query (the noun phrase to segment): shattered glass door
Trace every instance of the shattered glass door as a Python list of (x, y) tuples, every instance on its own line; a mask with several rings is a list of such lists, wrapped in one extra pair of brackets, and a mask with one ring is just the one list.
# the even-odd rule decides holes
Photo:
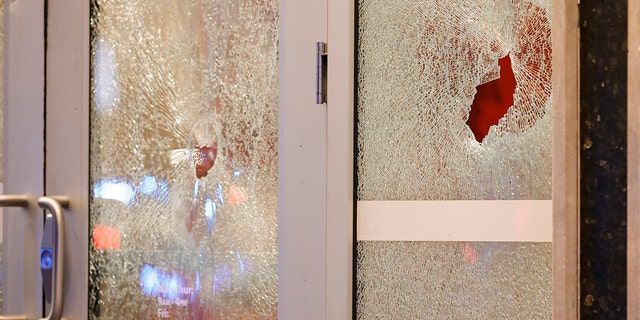
[[(379, 1), (359, 0), (357, 6), (357, 176), (358, 220), (356, 313), (358, 319), (551, 319), (551, 230), (541, 237), (501, 236), (505, 232), (529, 228), (535, 232), (538, 228), (532, 221), (542, 220), (550, 226), (552, 117), (551, 104), (551, 0), (427, 1)], [(382, 227), (407, 226), (405, 231), (399, 230), (396, 237), (377, 238), (366, 233), (361, 226), (370, 222), (373, 211), (387, 222)], [(498, 225), (487, 240), (474, 235)], [(496, 208), (505, 208), (506, 216), (515, 219), (497, 219)], [(403, 211), (408, 201), (416, 212), (409, 214)], [(419, 236), (408, 240), (408, 229)], [(445, 224), (451, 228), (436, 236)], [(455, 211), (452, 207), (463, 208), (463, 212)]]
[(90, 171), (92, 190), (90, 209), (90, 317), (103, 319), (277, 319), (277, 201), (278, 65), (278, 1), (260, 0), (137, 1), (125, 0), (93, 0), (91, 10), (91, 58), (92, 74)]

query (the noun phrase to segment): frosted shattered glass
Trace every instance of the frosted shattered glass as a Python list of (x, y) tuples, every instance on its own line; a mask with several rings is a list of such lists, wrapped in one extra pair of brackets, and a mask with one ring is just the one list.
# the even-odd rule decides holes
[[(357, 319), (367, 320), (426, 319), (551, 319), (552, 304), (551, 293), (551, 243), (487, 243), (449, 242), (359, 242), (357, 246), (358, 263), (357, 282)], [(374, 255), (376, 259), (368, 259)]]
[[(425, 1), (359, 0), (358, 5), (357, 76), (357, 196), (359, 201), (418, 200), (547, 200), (551, 198), (551, 0)], [(394, 242), (360, 241), (357, 245), (356, 283), (356, 319), (551, 319), (551, 243)]]
[[(551, 0), (514, 1), (508, 0), (470, 1), (360, 0), (358, 12), (358, 124), (358, 199), (363, 200), (414, 200), (551, 199), (551, 53), (550, 36)], [(498, 60), (509, 56), (516, 82), (512, 105), (479, 143), (467, 123), (477, 87), (498, 78), (500, 74)]]
[(92, 0), (92, 34), (91, 188), (90, 317), (111, 319), (277, 319), (277, 249), (278, 1), (203, 0), (189, 1), (165, 0)]

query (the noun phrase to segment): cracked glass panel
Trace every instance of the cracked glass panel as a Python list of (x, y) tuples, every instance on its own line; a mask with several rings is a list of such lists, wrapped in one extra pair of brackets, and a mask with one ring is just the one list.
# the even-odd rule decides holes
[(469, 242), (367, 242), (358, 242), (357, 249), (358, 260), (357, 285), (357, 319), (533, 319), (551, 319), (552, 302), (551, 297), (551, 243), (503, 243)]
[[(551, 0), (423, 1), (359, 0), (358, 4), (357, 75), (357, 197), (359, 201), (423, 200), (551, 200)], [(357, 319), (407, 319), (411, 318), (464, 319), (551, 319), (551, 243), (456, 242), (402, 242), (358, 241), (357, 246)]]
[(551, 86), (550, 1), (436, 1), (363, 1), (359, 1), (358, 50), (358, 200), (424, 200), (551, 199)]
[(90, 318), (117, 319), (277, 319), (277, 248), (278, 0), (201, 0), (191, 1), (93, 0), (91, 10), (92, 46), (91, 171)]

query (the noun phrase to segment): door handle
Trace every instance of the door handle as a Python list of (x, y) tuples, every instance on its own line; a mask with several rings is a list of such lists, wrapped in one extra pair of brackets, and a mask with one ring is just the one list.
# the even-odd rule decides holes
[(51, 307), (46, 318), (40, 320), (57, 320), (61, 319), (64, 302), (63, 287), (64, 273), (64, 252), (65, 248), (64, 244), (65, 234), (64, 212), (63, 207), (68, 207), (69, 202), (67, 197), (55, 196), (43, 196), (38, 199), (38, 203), (39, 207), (49, 210), (53, 216), (55, 222), (52, 258), (53, 258), (52, 269), (53, 276), (52, 287)]
[(28, 205), (28, 197), (25, 195), (0, 195), (0, 207), (27, 207)]
[[(63, 306), (63, 292), (62, 288), (63, 282), (64, 260), (63, 262), (64, 252), (65, 227), (64, 220), (64, 212), (63, 207), (68, 207), (68, 198), (59, 196), (51, 197), (43, 196), (38, 199), (38, 206), (51, 212), (54, 220), (54, 237), (52, 255), (52, 270), (53, 276), (51, 306), (48, 316), (39, 320), (58, 320), (61, 318)], [(0, 195), (0, 207), (10, 207), (14, 206), (23, 207), (27, 207), (29, 203), (26, 195)], [(0, 320), (28, 320), (26, 316), (22, 315), (14, 316), (0, 316)]]

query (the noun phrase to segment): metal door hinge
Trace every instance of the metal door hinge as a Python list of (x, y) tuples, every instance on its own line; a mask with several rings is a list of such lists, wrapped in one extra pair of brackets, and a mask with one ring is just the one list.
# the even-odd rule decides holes
[(316, 104), (323, 104), (327, 102), (327, 43), (323, 42), (317, 42), (316, 45), (317, 62), (316, 71)]

